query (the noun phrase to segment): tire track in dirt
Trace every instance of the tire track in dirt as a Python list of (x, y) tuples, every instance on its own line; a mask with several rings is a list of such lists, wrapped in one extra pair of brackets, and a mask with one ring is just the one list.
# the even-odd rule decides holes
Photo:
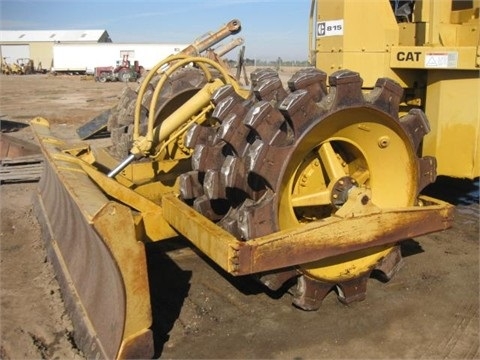
[(454, 314), (456, 318), (455, 322), (443, 340), (432, 343), (422, 357), (422, 359), (430, 359), (434, 358), (449, 359), (478, 359), (480, 354), (479, 349), (479, 313), (478, 306), (473, 304), (468, 305), (463, 304), (458, 312)]

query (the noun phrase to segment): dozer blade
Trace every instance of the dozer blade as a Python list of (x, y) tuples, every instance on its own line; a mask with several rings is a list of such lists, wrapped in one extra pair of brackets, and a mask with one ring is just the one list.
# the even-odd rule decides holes
[(75, 341), (88, 358), (151, 358), (154, 352), (151, 325), (151, 311), (144, 245), (136, 237), (134, 217), (130, 209), (123, 205), (109, 200), (92, 182), (74, 157), (62, 152), (62, 142), (51, 137), (47, 120), (36, 118), (31, 123), (45, 157), (45, 172), (39, 184), (35, 207), (44, 233), (48, 255), (54, 266), (61, 288), (66, 306), (73, 322)]

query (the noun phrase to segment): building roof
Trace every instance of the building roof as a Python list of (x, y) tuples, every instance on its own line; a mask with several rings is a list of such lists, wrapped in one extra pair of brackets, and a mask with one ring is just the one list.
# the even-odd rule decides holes
[(0, 42), (4, 43), (35, 42), (97, 42), (103, 38), (108, 39), (103, 41), (111, 42), (111, 40), (106, 30), (0, 30)]

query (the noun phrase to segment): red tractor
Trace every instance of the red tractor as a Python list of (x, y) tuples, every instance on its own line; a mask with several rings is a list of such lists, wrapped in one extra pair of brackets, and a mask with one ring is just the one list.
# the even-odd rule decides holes
[(140, 77), (144, 70), (144, 67), (140, 66), (138, 61), (134, 61), (133, 67), (128, 59), (128, 55), (124, 55), (121, 63), (117, 62), (117, 67), (110, 66), (106, 67), (96, 67), (94, 72), (95, 80), (103, 83), (109, 81), (124, 81), (122, 82), (136, 81)]

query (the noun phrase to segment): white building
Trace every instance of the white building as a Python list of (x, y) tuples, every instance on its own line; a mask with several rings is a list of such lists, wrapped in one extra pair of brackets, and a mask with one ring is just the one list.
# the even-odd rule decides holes
[(111, 43), (110, 36), (106, 30), (13, 30), (0, 30), (0, 57), (5, 59), (7, 63), (13, 63), (22, 58), (29, 58), (33, 60), (35, 67), (50, 70), (53, 65), (53, 48), (54, 44), (82, 44)]

